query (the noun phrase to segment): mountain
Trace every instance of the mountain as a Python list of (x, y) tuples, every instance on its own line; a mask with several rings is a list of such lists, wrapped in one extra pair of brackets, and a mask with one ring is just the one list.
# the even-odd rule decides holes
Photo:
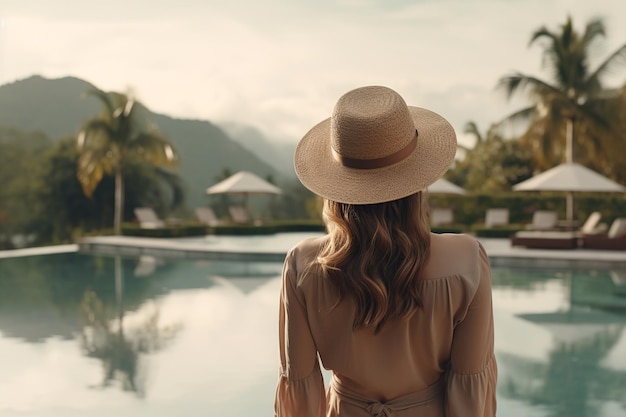
[(18, 128), (25, 131), (42, 131), (54, 140), (69, 135), (75, 135), (86, 118), (93, 116), (100, 111), (100, 104), (94, 99), (83, 98), (84, 92), (96, 88), (91, 84), (78, 78), (68, 77), (51, 80), (36, 75), (28, 78), (0, 86), (0, 125)]
[[(181, 162), (179, 172), (187, 187), (186, 205), (190, 208), (207, 204), (206, 188), (217, 182), (220, 175), (226, 167), (233, 173), (246, 169), (263, 177), (270, 175), (280, 183), (281, 179), (287, 177), (275, 167), (230, 137), (219, 127), (207, 121), (172, 118), (166, 115), (149, 112), (150, 118), (164, 136), (168, 137), (180, 155)], [(55, 140), (70, 135), (76, 135), (85, 120), (98, 114), (101, 110), (101, 104), (96, 98), (84, 96), (85, 92), (96, 87), (80, 78), (69, 77), (54, 79), (47, 79), (40, 76), (33, 76), (28, 78), (0, 86), (0, 125), (16, 128), (27, 132), (40, 131)]]
[(296, 143), (289, 143), (273, 141), (267, 138), (261, 131), (254, 127), (233, 122), (217, 124), (233, 139), (238, 142), (243, 146), (253, 152), (263, 160), (287, 175), (294, 176), (293, 159)]

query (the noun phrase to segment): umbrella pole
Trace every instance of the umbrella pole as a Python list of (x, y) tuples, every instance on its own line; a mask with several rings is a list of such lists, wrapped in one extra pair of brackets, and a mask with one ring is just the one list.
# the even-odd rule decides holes
[(569, 224), (573, 226), (573, 217), (574, 207), (573, 192), (567, 192), (566, 199), (566, 218)]
[(572, 118), (568, 118), (566, 124), (566, 163), (573, 163), (573, 147), (574, 123)]

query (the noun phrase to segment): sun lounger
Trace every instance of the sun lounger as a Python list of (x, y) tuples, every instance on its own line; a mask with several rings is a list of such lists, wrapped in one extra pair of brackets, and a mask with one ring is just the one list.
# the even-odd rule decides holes
[[(531, 230), (518, 232), (512, 237), (511, 242), (513, 246), (523, 246), (529, 248), (554, 249), (573, 249), (583, 246), (583, 237), (600, 233), (603, 227), (599, 222), (601, 218), (601, 212), (592, 212), (581, 228), (577, 230), (562, 231), (554, 230)], [(547, 219), (547, 215), (540, 215), (545, 219)]]
[(511, 238), (511, 246), (522, 246), (527, 248), (540, 249), (574, 249), (579, 247), (580, 236), (577, 232), (567, 231), (536, 231), (520, 231), (515, 233)]
[(134, 213), (139, 223), (141, 228), (147, 228), (152, 229), (165, 227), (165, 223), (158, 216), (152, 208), (146, 207), (140, 208), (134, 208)]
[(215, 226), (221, 223), (217, 217), (212, 209), (208, 207), (197, 207), (195, 210), (195, 214), (198, 221), (209, 226)]
[(454, 214), (452, 208), (432, 208), (430, 215), (430, 222), (432, 226), (439, 226), (450, 225), (454, 224)]
[(230, 206), (229, 211), (232, 221), (237, 224), (250, 224), (251, 220), (248, 210), (242, 206)]
[(490, 227), (505, 226), (509, 224), (509, 210), (505, 208), (491, 208), (486, 211), (485, 222), (485, 227)]
[(588, 234), (583, 236), (583, 247), (589, 249), (612, 250), (626, 250), (626, 218), (616, 218), (613, 222), (607, 234)]

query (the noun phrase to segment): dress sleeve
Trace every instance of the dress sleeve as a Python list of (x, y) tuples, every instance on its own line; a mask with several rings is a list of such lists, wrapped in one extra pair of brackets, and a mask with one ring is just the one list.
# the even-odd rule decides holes
[(280, 369), (274, 408), (276, 417), (324, 417), (326, 410), (326, 401), (324, 385), (316, 349), (309, 326), (304, 300), (298, 296), (295, 283), (297, 274), (293, 252), (287, 256), (283, 269), (279, 317), (279, 335)]
[(475, 293), (470, 303), (464, 318), (455, 328), (452, 345), (451, 360), (447, 381), (446, 404), (446, 417), (468, 416), (475, 417), (494, 417), (496, 413), (496, 395), (497, 367), (494, 351), (494, 330), (491, 283), (491, 274), (488, 257), (483, 247), (479, 244), (480, 279)]

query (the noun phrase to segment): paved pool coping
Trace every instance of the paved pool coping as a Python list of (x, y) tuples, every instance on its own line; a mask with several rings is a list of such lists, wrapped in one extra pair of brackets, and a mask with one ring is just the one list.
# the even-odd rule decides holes
[[(281, 233), (283, 234), (256, 236), (209, 236), (194, 238), (152, 238), (121, 236), (109, 236), (87, 237), (79, 239), (77, 244), (52, 246), (4, 251), (0, 251), (0, 258), (16, 257), (75, 252), (106, 255), (139, 256), (145, 255), (173, 259), (214, 259), (240, 261), (253, 261), (282, 262), (288, 250), (297, 242), (307, 237), (320, 236), (320, 233)], [(626, 268), (626, 251), (615, 251), (580, 249), (529, 249), (521, 247), (512, 247), (509, 239), (479, 238), (489, 255), (491, 262), (498, 265), (515, 265), (539, 267), (568, 266), (579, 264), (590, 265), (620, 265)]]

